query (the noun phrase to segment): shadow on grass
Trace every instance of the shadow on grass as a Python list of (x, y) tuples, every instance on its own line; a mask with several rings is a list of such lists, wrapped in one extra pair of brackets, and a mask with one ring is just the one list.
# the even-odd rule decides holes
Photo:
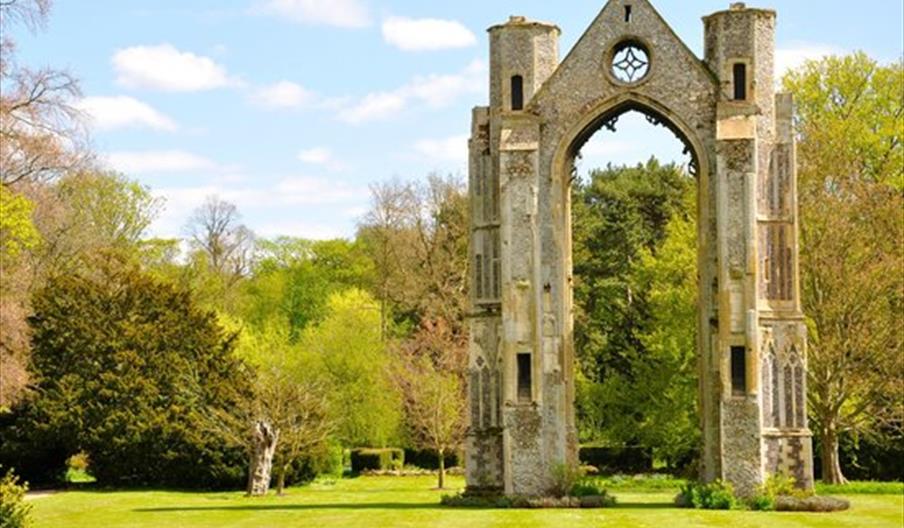
[(341, 503), (320, 503), (322, 504), (252, 505), (218, 506), (197, 506), (175, 507), (141, 508), (131, 510), (138, 513), (194, 512), (217, 511), (299, 511), (332, 509), (345, 510), (376, 510), (381, 509), (396, 510), (438, 509), (442, 507), (437, 503), (363, 503), (359, 504)]

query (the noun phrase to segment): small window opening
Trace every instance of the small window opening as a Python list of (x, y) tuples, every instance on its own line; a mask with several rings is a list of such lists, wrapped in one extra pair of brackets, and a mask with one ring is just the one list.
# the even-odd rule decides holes
[(630, 23), (632, 19), (632, 6), (630, 5), (626, 5), (625, 8), (625, 21), (626, 23)]
[(746, 64), (742, 63), (738, 63), (733, 65), (734, 100), (741, 101), (747, 100), (747, 71)]
[(738, 396), (747, 394), (746, 372), (747, 368), (746, 361), (746, 347), (740, 346), (731, 346), (731, 372), (732, 394)]
[(523, 83), (523, 77), (520, 75), (516, 75), (511, 78), (511, 106), (512, 110), (518, 111), (523, 109), (524, 102)]
[(528, 402), (532, 401), (532, 374), (531, 370), (532, 364), (530, 353), (519, 353), (517, 356), (517, 377), (518, 387), (517, 396), (519, 402)]

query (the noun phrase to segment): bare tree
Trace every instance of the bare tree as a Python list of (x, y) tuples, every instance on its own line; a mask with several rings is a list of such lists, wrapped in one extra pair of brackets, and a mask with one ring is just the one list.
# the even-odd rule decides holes
[(34, 69), (18, 65), (15, 60), (16, 43), (9, 37), (12, 25), (21, 24), (34, 32), (45, 25), (50, 8), (50, 0), (2, 0), (0, 4), (0, 115), (0, 184), (11, 185), (23, 181), (38, 181), (58, 176), (67, 171), (85, 165), (91, 158), (82, 115), (73, 104), (81, 94), (76, 80), (68, 73), (50, 68)]
[(187, 228), (191, 244), (204, 253), (212, 270), (221, 275), (236, 278), (244, 276), (250, 271), (254, 247), (254, 235), (248, 228), (241, 224), (241, 217), (236, 206), (215, 196), (209, 196), (203, 205), (196, 209), (190, 218)]
[(372, 206), (359, 227), (359, 233), (377, 266), (377, 288), (386, 318), (387, 304), (398, 311), (428, 318), (437, 317), (447, 321), (457, 333), (462, 332), (467, 300), (466, 292), (468, 212), (466, 195), (463, 183), (458, 178), (444, 178), (432, 175), (423, 183), (393, 182), (372, 187)]
[(461, 446), (466, 429), (466, 404), (464, 372), (466, 365), (466, 341), (460, 335), (456, 335), (449, 324), (440, 319), (424, 321), (420, 329), (400, 347), (395, 377), (403, 391), (407, 425), (412, 439), (418, 447), (435, 451), (439, 460), (438, 488), (445, 488), (445, 456)]

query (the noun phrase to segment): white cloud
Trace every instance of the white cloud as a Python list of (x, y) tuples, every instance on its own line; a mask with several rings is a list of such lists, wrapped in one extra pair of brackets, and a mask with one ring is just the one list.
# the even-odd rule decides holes
[(116, 170), (129, 174), (154, 173), (165, 173), (195, 171), (208, 171), (222, 169), (219, 165), (211, 160), (195, 154), (178, 150), (162, 150), (158, 151), (123, 151), (110, 153), (105, 156), (107, 163)]
[(778, 82), (789, 70), (796, 69), (802, 65), (808, 60), (815, 59), (819, 59), (827, 55), (844, 54), (845, 50), (829, 44), (809, 43), (793, 43), (786, 47), (780, 47), (776, 49), (775, 58), (775, 74)]
[(404, 51), (424, 51), (470, 47), (477, 43), (476, 35), (458, 21), (426, 18), (422, 19), (414, 19), (403, 17), (389, 17), (382, 23), (382, 33), (385, 41), (394, 46)]
[(258, 4), (255, 11), (288, 19), (298, 23), (316, 25), (325, 25), (346, 28), (361, 28), (370, 25), (370, 16), (367, 8), (360, 0), (268, 0)]
[(359, 102), (351, 106), (342, 109), (339, 113), (339, 119), (350, 124), (359, 124), (367, 121), (380, 120), (394, 116), (403, 110), (406, 104), (406, 97), (402, 94), (390, 92), (369, 93)]
[(486, 64), (477, 59), (457, 74), (419, 76), (414, 78), (408, 83), (394, 90), (367, 94), (358, 102), (340, 109), (337, 117), (342, 121), (353, 124), (387, 119), (399, 114), (412, 102), (421, 102), (435, 108), (447, 106), (464, 94), (480, 94), (486, 90)]
[(136, 46), (118, 50), (111, 59), (117, 75), (117, 83), (125, 87), (150, 89), (173, 92), (188, 92), (209, 90), (236, 84), (236, 80), (229, 78), (225, 69), (210, 58), (179, 50), (168, 43), (155, 46)]
[(271, 108), (298, 108), (311, 104), (315, 98), (314, 93), (295, 83), (288, 81), (281, 81), (274, 84), (258, 88), (251, 96), (251, 99), (254, 103)]
[(177, 129), (176, 123), (169, 117), (159, 112), (149, 105), (131, 97), (125, 96), (118, 96), (106, 97), (97, 96), (83, 98), (76, 104), (77, 108), (87, 114), (93, 126), (101, 130), (108, 130), (129, 127), (145, 127), (165, 131), (173, 131)]
[(332, 171), (340, 171), (346, 169), (346, 164), (341, 161), (336, 159), (330, 149), (323, 147), (316, 147), (300, 151), (297, 157), (301, 162), (324, 167)]
[(467, 148), (468, 135), (457, 135), (446, 138), (438, 139), (424, 139), (415, 143), (414, 147), (417, 152), (435, 161), (443, 161), (461, 163), (467, 162), (468, 152)]

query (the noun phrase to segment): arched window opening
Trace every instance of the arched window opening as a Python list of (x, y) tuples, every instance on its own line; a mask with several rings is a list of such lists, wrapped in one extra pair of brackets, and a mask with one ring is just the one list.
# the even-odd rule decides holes
[(743, 63), (736, 63), (733, 67), (734, 100), (739, 101), (747, 101), (747, 65)]
[(523, 77), (520, 75), (516, 75), (511, 78), (511, 109), (514, 111), (518, 111), (523, 110), (524, 102), (523, 81)]

